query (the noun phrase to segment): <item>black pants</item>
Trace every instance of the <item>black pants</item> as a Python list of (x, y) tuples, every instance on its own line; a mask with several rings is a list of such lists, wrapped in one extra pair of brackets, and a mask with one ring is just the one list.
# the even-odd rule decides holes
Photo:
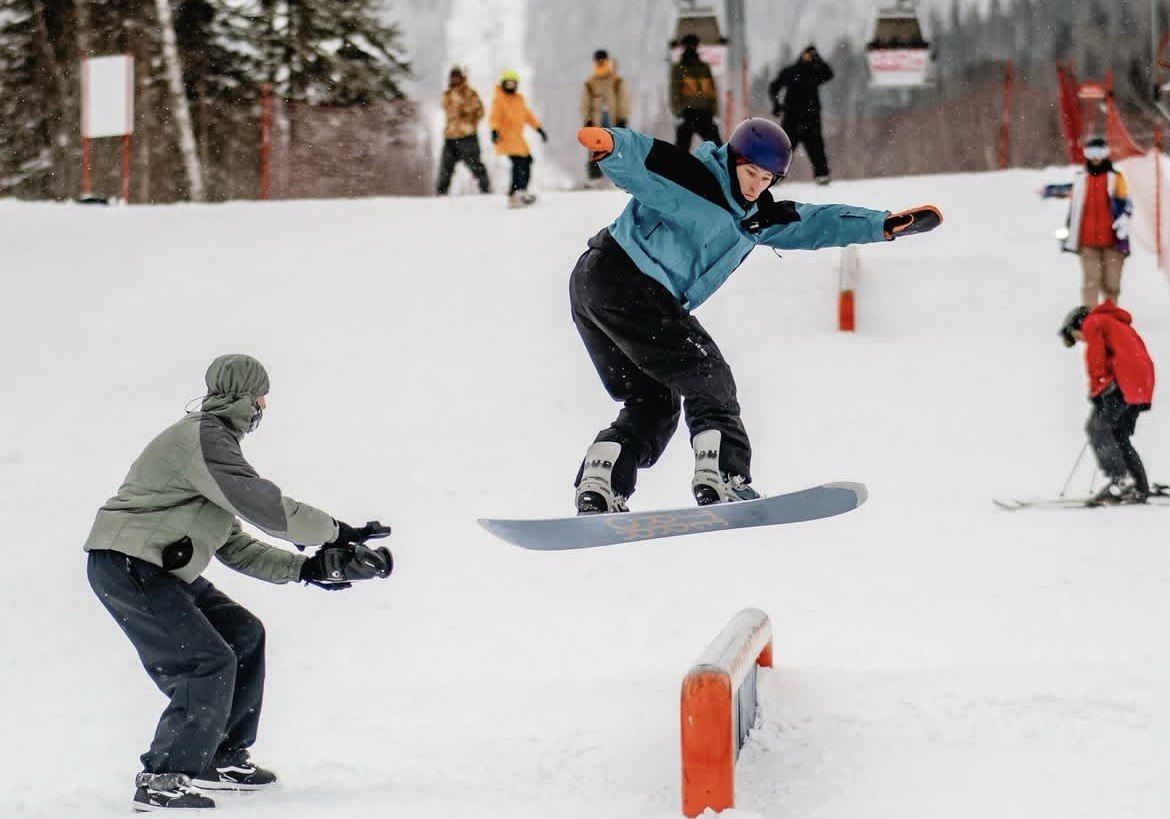
[(490, 183), (486, 169), (481, 160), (479, 143), (477, 135), (473, 134), (460, 139), (445, 139), (441, 159), (437, 190), (438, 195), (446, 195), (456, 166), (460, 161), (464, 162), (477, 181), (481, 193), (489, 193)]
[(812, 164), (814, 176), (819, 177), (826, 177), (830, 174), (819, 115), (809, 115), (801, 117), (785, 117), (782, 122), (782, 127), (789, 136), (794, 153), (798, 146), (803, 144)]
[(509, 156), (511, 163), (511, 182), (509, 192), (510, 195), (518, 191), (523, 191), (527, 190), (530, 180), (532, 161), (532, 156)]
[(1132, 478), (1138, 491), (1144, 494), (1149, 492), (1148, 480), (1143, 464), (1129, 438), (1134, 434), (1139, 413), (1148, 405), (1135, 405), (1126, 403), (1119, 389), (1113, 386), (1094, 401), (1094, 408), (1087, 422), (1086, 429), (1101, 471), (1111, 479), (1120, 479), (1127, 475)]
[(719, 349), (704, 329), (662, 285), (642, 273), (606, 229), (594, 236), (573, 271), (569, 285), (573, 320), (608, 394), (624, 404), (615, 421), (596, 436), (595, 441), (618, 442), (623, 448), (611, 475), (615, 492), (629, 497), (636, 485), (636, 469), (650, 467), (658, 460), (678, 425), (681, 404), (691, 436), (710, 429), (721, 431), (720, 469), (729, 475), (739, 475), (750, 481), (750, 445), (741, 418), (733, 376)]
[(684, 109), (682, 113), (682, 122), (678, 124), (676, 131), (676, 146), (690, 152), (692, 138), (696, 133), (701, 140), (714, 142), (718, 145), (722, 142), (718, 128), (714, 121), (712, 112), (694, 109)]
[(263, 695), (265, 631), (260, 621), (201, 577), (189, 585), (158, 567), (114, 551), (90, 551), (87, 576), (96, 595), (132, 642), (149, 676), (171, 701), (162, 714), (150, 749), (140, 758), (145, 771), (153, 773), (183, 773), (194, 776), (208, 770), (214, 761), (251, 746), (255, 741)]

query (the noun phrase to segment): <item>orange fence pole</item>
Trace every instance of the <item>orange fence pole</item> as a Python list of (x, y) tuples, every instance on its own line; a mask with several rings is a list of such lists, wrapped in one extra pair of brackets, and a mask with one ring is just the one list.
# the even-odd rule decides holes
[(1160, 128), (1154, 131), (1154, 149), (1155, 195), (1155, 244), (1157, 260), (1157, 266), (1161, 269), (1165, 269), (1164, 258), (1162, 219), (1162, 175), (1161, 171), (1162, 133)]
[(264, 83), (262, 94), (262, 109), (260, 151), (260, 199), (265, 200), (269, 199), (270, 186), (271, 102), (271, 89), (269, 83)]
[(1005, 170), (1008, 166), (1009, 157), (1010, 137), (1011, 96), (1014, 79), (1014, 62), (1009, 59), (1006, 63), (1004, 81), (1004, 89), (1000, 135), (999, 168)]

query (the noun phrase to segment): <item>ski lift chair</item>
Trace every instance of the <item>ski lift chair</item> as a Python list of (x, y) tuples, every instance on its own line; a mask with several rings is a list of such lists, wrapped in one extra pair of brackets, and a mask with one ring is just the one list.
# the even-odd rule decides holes
[(918, 88), (928, 84), (928, 70), (932, 61), (928, 43), (923, 36), (916, 8), (916, 0), (896, 0), (895, 5), (878, 10), (874, 28), (874, 36), (867, 45), (867, 55), (870, 71), (870, 84), (872, 88)]

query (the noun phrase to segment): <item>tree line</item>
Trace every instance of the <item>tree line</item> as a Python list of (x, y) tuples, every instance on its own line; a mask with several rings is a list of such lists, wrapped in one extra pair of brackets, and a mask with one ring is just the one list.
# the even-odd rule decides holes
[[(379, 0), (0, 0), (0, 194), (39, 199), (67, 199), (78, 193), (81, 143), (81, 61), (90, 56), (127, 53), (135, 58), (135, 166), (139, 179), (136, 199), (147, 201), (224, 198), (231, 193), (230, 176), (240, 161), (254, 162), (259, 136), (260, 100), (266, 85), (276, 97), (316, 106), (354, 106), (403, 99), (402, 83), (410, 72), (398, 25), (387, 22)], [(95, 145), (95, 159), (113, 159), (112, 147)]]

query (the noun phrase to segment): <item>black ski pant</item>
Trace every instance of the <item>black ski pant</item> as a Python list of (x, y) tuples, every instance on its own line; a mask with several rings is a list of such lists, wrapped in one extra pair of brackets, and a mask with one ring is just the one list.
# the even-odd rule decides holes
[(806, 115), (801, 117), (785, 117), (780, 125), (789, 137), (794, 154), (799, 145), (803, 145), (813, 167), (814, 177), (829, 177), (830, 171), (826, 155), (821, 123), (819, 115)]
[(533, 160), (531, 156), (514, 156), (509, 156), (511, 163), (511, 182), (509, 192), (510, 195), (519, 191), (526, 191), (530, 181), (531, 168)]
[(676, 146), (689, 152), (691, 148), (692, 137), (697, 134), (701, 140), (710, 141), (721, 144), (722, 140), (713, 115), (710, 111), (689, 108), (682, 111), (681, 120), (676, 129)]
[(160, 718), (151, 747), (141, 758), (146, 773), (182, 773), (195, 776), (209, 769), (214, 761), (251, 746), (255, 741), (263, 695), (265, 633), (261, 621), (201, 577), (188, 584), (158, 567), (116, 551), (98, 550), (88, 553), (88, 576), (92, 589), (133, 644), (146, 671), (170, 701)]
[(1148, 405), (1127, 404), (1117, 386), (1113, 385), (1094, 400), (1094, 408), (1087, 422), (1086, 429), (1101, 471), (1111, 479), (1120, 479), (1127, 475), (1133, 479), (1136, 489), (1143, 494), (1148, 494), (1149, 486), (1144, 466), (1130, 439), (1134, 433), (1138, 416)]
[(711, 429), (721, 431), (720, 469), (728, 475), (739, 475), (750, 481), (750, 444), (741, 419), (733, 376), (719, 349), (700, 323), (659, 283), (642, 273), (606, 229), (594, 236), (573, 270), (570, 282), (570, 300), (574, 322), (607, 392), (624, 405), (613, 423), (596, 436), (595, 441), (617, 442), (623, 447), (612, 472), (612, 484), (616, 493), (629, 496), (636, 486), (636, 469), (650, 467), (658, 460), (677, 427), (682, 408), (691, 437)]
[(438, 195), (447, 195), (456, 165), (461, 161), (465, 163), (477, 182), (481, 193), (487, 193), (490, 189), (490, 183), (486, 169), (481, 159), (480, 146), (477, 135), (473, 134), (459, 139), (445, 139), (442, 152), (437, 189)]

